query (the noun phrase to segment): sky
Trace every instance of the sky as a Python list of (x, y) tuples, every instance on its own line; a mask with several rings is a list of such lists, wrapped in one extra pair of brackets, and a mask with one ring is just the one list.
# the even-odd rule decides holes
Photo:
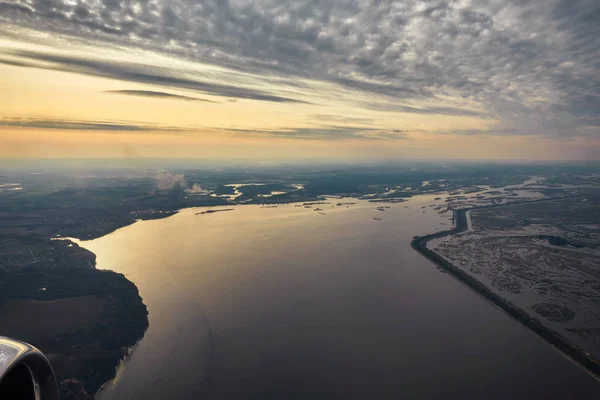
[(130, 157), (293, 158), (376, 158), (582, 160), (600, 160), (600, 0), (479, 1), (287, 0), (0, 0), (0, 158)]

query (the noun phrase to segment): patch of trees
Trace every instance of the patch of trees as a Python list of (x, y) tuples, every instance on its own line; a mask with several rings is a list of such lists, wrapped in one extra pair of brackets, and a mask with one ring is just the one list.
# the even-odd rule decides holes
[[(129, 348), (136, 344), (143, 336), (148, 326), (148, 313), (135, 285), (122, 275), (112, 271), (78, 268), (50, 268), (28, 267), (26, 268), (0, 269), (0, 305), (11, 299), (33, 299), (47, 301), (72, 297), (95, 295), (105, 299), (105, 304), (100, 318), (95, 324), (46, 338), (39, 349), (46, 353), (58, 354), (53, 364), (61, 389), (61, 399), (74, 399), (80, 390), (74, 390), (72, 382), (80, 382), (85, 392), (92, 395), (106, 382), (114, 378), (118, 364)], [(75, 374), (66, 371), (69, 364), (64, 362), (65, 358), (76, 359), (74, 365), (80, 365)], [(88, 355), (80, 350), (87, 346), (96, 349)]]

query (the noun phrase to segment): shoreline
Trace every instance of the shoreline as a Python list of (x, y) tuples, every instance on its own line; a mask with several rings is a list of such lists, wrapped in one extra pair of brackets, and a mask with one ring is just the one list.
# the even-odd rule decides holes
[(600, 380), (600, 364), (597, 359), (570, 342), (556, 332), (546, 327), (534, 317), (490, 289), (474, 277), (444, 258), (434, 251), (427, 248), (427, 243), (433, 239), (460, 233), (468, 230), (467, 213), (475, 210), (555, 200), (558, 198), (548, 198), (538, 200), (513, 202), (513, 203), (489, 205), (455, 210), (453, 215), (454, 221), (454, 228), (427, 235), (414, 237), (410, 244), (413, 249), (461, 282), (520, 322), (539, 336), (569, 359), (576, 363), (597, 380)]
[[(550, 345), (560, 350), (561, 354), (582, 368), (596, 379), (600, 380), (600, 365), (591, 358), (586, 356), (584, 352), (570, 343), (555, 332), (543, 326), (534, 318), (513, 304), (494, 293), (484, 285), (431, 250), (427, 249), (426, 245), (429, 240), (463, 232), (469, 229), (467, 218), (468, 212), (480, 209), (549, 201), (555, 200), (558, 198), (545, 198), (545, 199), (517, 201), (505, 204), (495, 204), (455, 210), (453, 214), (454, 228), (422, 236), (415, 237), (409, 244), (412, 248), (462, 282), (529, 328), (535, 332)], [(191, 206), (174, 210), (170, 212), (148, 218), (140, 218), (126, 225), (120, 226), (98, 237), (81, 239), (75, 238), (79, 242), (84, 242), (88, 240), (94, 240), (140, 221), (163, 219), (177, 214), (186, 209), (218, 207), (223, 206)], [(119, 370), (135, 350), (138, 344), (145, 337), (145, 332), (142, 336), (121, 360), (115, 369), (115, 376), (103, 384), (94, 395), (94, 398), (101, 398), (103, 393), (117, 378)], [(242, 203), (240, 204), (231, 204), (232, 210), (240, 206), (249, 205), (260, 205), (251, 203)], [(301, 204), (305, 201), (290, 201), (279, 205)], [(130, 282), (135, 286), (135, 282), (125, 278)], [(424, 195), (432, 195), (430, 192)]]
[[(139, 344), (144, 337), (146, 331), (144, 331), (144, 335), (137, 340), (135, 344), (127, 349), (127, 353), (121, 359), (119, 363), (115, 369), (115, 376), (111, 379), (103, 383), (93, 395), (93, 399), (100, 399), (103, 392), (111, 386), (119, 377), (119, 372), (120, 372)], [(132, 281), (128, 281), (132, 283)]]

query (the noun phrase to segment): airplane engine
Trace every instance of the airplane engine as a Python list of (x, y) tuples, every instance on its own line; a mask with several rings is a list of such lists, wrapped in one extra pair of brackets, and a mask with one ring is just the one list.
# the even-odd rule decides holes
[(36, 348), (26, 343), (0, 336), (0, 399), (5, 400), (58, 400), (58, 395), (57, 386), (53, 370), (47, 358)]

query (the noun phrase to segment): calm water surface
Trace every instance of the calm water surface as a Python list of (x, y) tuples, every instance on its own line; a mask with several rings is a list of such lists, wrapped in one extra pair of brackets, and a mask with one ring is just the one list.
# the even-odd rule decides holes
[(188, 209), (170, 218), (136, 223), (96, 240), (81, 243), (97, 255), (98, 268), (111, 269), (125, 274), (139, 289), (149, 310), (150, 326), (145, 336), (101, 399), (190, 399), (449, 398), (487, 398), (600, 399), (600, 384), (511, 318), (412, 250), (409, 245), (412, 236), (450, 227), (449, 215), (441, 216), (428, 205), (442, 203), (424, 195), (381, 212), (374, 209), (381, 204), (358, 201), (356, 205), (337, 207), (336, 203), (350, 201), (333, 199), (319, 212), (292, 205), (269, 208), (239, 206), (233, 211), (196, 216), (201, 209)]

